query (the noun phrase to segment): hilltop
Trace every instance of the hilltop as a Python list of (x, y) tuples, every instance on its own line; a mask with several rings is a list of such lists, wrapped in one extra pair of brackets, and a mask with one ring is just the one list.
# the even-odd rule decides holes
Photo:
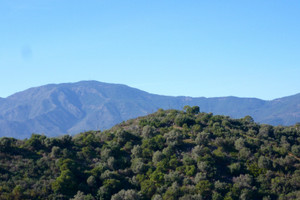
[(280, 126), (262, 125), (255, 123), (251, 117), (247, 116), (241, 119), (233, 119), (227, 116), (217, 115), (201, 112), (197, 106), (192, 107), (186, 106), (183, 111), (173, 110), (159, 110), (152, 114), (123, 122), (108, 130), (102, 131), (88, 131), (73, 136), (66, 135), (59, 138), (51, 138), (41, 135), (33, 135), (27, 140), (19, 140), (11, 138), (0, 138), (0, 199), (82, 199), (91, 200), (95, 199), (156, 200), (178, 200), (210, 199), (219, 200), (255, 199), (259, 200), (276, 199), (297, 199), (300, 195), (300, 125), (286, 127)]

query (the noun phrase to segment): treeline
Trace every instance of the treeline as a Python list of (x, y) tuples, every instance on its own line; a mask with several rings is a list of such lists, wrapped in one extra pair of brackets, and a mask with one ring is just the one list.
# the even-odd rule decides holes
[(73, 137), (66, 135), (59, 138), (50, 138), (35, 133), (29, 139), (19, 140), (12, 138), (0, 138), (0, 199), (65, 199), (88, 200), (104, 199), (121, 200), (149, 200), (192, 200), (211, 199), (215, 200), (260, 199), (266, 200), (281, 199), (300, 199), (300, 124), (288, 127), (256, 124), (250, 116), (240, 119), (232, 119), (226, 116), (214, 115), (210, 113), (201, 113), (198, 106), (191, 107), (186, 106), (183, 111), (173, 110), (159, 110), (153, 114), (124, 122), (106, 131), (92, 131), (81, 133)]

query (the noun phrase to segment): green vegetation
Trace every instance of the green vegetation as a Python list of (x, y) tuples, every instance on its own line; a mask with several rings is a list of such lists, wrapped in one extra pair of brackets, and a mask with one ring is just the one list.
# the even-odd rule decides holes
[(191, 107), (186, 106), (183, 111), (171, 110), (165, 111), (161, 109), (153, 114), (124, 122), (104, 132), (94, 131), (85, 132), (72, 137), (67, 135), (59, 138), (49, 138), (36, 134), (25, 140), (18, 140), (11, 138), (0, 138), (0, 199), (73, 199), (78, 200), (109, 199), (116, 200), (123, 199), (182, 200), (211, 199), (215, 200), (258, 199), (268, 200), (279, 199), (297, 199), (300, 195), (300, 128), (299, 124), (290, 127), (263, 125), (256, 124), (250, 116), (240, 119), (232, 119), (226, 116), (214, 115), (210, 113), (201, 113), (198, 106)]

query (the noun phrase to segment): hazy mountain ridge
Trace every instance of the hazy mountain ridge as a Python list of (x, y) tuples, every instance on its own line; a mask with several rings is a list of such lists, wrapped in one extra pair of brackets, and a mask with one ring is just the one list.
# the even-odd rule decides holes
[(291, 125), (300, 121), (300, 94), (268, 101), (252, 98), (225, 97), (213, 98), (209, 98), (201, 97), (197, 98), (187, 97), (176, 97), (156, 95), (123, 85), (117, 84), (111, 84), (94, 81), (84, 81), (75, 83), (51, 84), (22, 91), (0, 100), (0, 136), (8, 136), (20, 138), (28, 137), (33, 133), (43, 133), (49, 136), (54, 136), (67, 133), (74, 134), (82, 131), (99, 129), (103, 130), (109, 128), (118, 123), (129, 119), (155, 112), (158, 108), (169, 109), (180, 109), (185, 105), (200, 105), (201, 111), (227, 115), (236, 118), (241, 118), (247, 115), (251, 115), (257, 122), (275, 125)]

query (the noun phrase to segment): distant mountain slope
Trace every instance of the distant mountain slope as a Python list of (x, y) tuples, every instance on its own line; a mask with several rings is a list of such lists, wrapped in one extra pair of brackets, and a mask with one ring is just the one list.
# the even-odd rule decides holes
[(111, 84), (94, 81), (84, 81), (75, 83), (53, 84), (32, 88), (15, 94), (4, 99), (0, 99), (0, 136), (7, 136), (19, 138), (29, 137), (33, 133), (43, 133), (49, 136), (55, 136), (63, 134), (74, 134), (85, 130), (106, 129), (122, 121), (155, 112), (158, 108), (169, 109), (181, 109), (185, 105), (199, 105), (202, 111), (226, 115), (236, 118), (240, 118), (246, 115), (251, 115), (258, 122), (276, 125), (280, 124), (285, 125), (290, 125), (300, 121), (300, 94), (271, 101), (266, 101), (253, 98), (222, 97), (218, 98), (206, 98), (176, 97), (156, 95), (123, 85), (117, 84)]

